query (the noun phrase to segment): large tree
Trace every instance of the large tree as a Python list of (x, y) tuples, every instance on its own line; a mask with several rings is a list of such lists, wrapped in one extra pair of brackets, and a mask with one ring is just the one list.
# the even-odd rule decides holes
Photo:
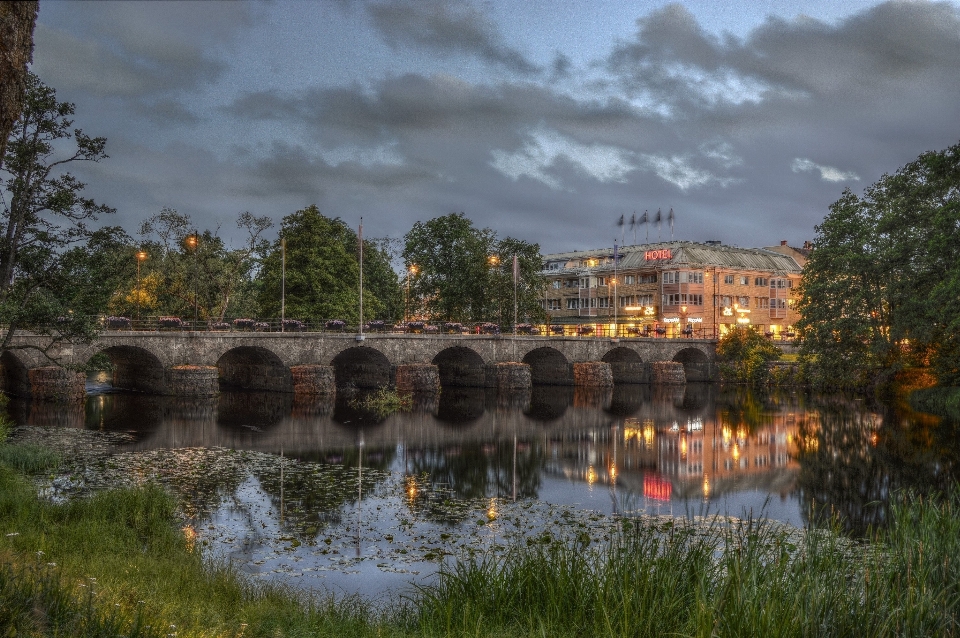
[(27, 329), (53, 337), (52, 346), (60, 339), (90, 339), (96, 332), (96, 322), (70, 306), (78, 291), (66, 275), (64, 260), (67, 249), (85, 242), (92, 235), (88, 225), (112, 209), (82, 195), (85, 185), (65, 169), (75, 162), (98, 162), (105, 158), (105, 138), (93, 138), (72, 127), (73, 104), (58, 101), (54, 90), (46, 86), (34, 74), (29, 74), (23, 110), (9, 138), (4, 159), (3, 207), (0, 217), (0, 320), (7, 328), (0, 348), (7, 348), (16, 330)]
[(33, 45), (33, 35), (38, 9), (38, 0), (30, 1), (9, 1), (0, 3), (0, 166), (3, 162), (8, 138), (16, 121), (20, 116), (27, 87), (27, 64), (32, 61)]
[(512, 238), (498, 239), (496, 233), (489, 228), (479, 229), (462, 213), (453, 213), (424, 222), (417, 222), (406, 235), (403, 256), (407, 265), (410, 282), (411, 309), (439, 321), (491, 321), (503, 325), (512, 325), (514, 316), (514, 287), (513, 256), (518, 258), (518, 270), (516, 296), (518, 321), (540, 321), (544, 315), (540, 303), (545, 283), (540, 273), (542, 262), (538, 245)]
[(887, 378), (903, 367), (930, 362), (941, 384), (960, 384), (960, 144), (942, 151), (927, 152), (892, 175), (885, 175), (859, 197), (848, 191), (833, 205), (823, 223), (818, 226), (814, 249), (804, 269), (799, 302), (802, 351), (823, 383), (834, 385), (862, 385)]
[[(258, 279), (258, 302), (260, 315), (264, 317), (279, 317), (281, 313), (281, 296), (285, 288), (285, 317), (319, 323), (332, 319), (341, 319), (355, 326), (359, 318), (359, 241), (357, 233), (338, 218), (330, 218), (323, 215), (316, 206), (310, 206), (282, 219), (279, 238), (272, 244), (264, 257)], [(390, 266), (389, 257), (375, 241), (364, 240), (363, 263), (364, 289), (364, 320), (378, 319), (395, 320), (399, 315), (401, 293), (397, 277)], [(286, 286), (281, 285), (283, 241), (285, 241), (286, 267)]]

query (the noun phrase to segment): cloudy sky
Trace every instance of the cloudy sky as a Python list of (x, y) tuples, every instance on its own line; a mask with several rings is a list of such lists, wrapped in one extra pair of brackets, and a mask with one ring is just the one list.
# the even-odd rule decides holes
[[(33, 69), (63, 99), (77, 104), (76, 126), (108, 138), (108, 161), (76, 169), (95, 198), (118, 209), (114, 221), (134, 233), (140, 221), (167, 206), (191, 215), (201, 228), (219, 226), (229, 239), (237, 213), (246, 210), (277, 219), (311, 203), (355, 226), (363, 215), (365, 236), (402, 236), (415, 221), (462, 211), (478, 225), (541, 244), (544, 253), (612, 245), (620, 215), (675, 209), (675, 238), (755, 246), (814, 239), (814, 227), (845, 188), (862, 189), (927, 150), (944, 148), (960, 141), (960, 2), (828, 0), (690, 0), (680, 3), (616, 0), (327, 0), (271, 3), (41, 1)], [(637, 241), (657, 239), (657, 226), (637, 227)]]

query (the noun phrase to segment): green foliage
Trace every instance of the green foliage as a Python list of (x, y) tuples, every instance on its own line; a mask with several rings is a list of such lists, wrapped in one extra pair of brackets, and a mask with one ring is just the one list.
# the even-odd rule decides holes
[(38, 474), (58, 468), (62, 460), (59, 454), (41, 446), (30, 444), (0, 444), (0, 463), (25, 474)]
[(783, 352), (754, 328), (736, 327), (720, 338), (717, 345), (717, 359), (723, 380), (727, 381), (757, 385), (767, 383), (769, 375), (769, 362), (777, 360)]
[[(357, 234), (340, 219), (324, 217), (315, 205), (283, 218), (279, 239), (267, 250), (258, 279), (258, 302), (261, 316), (279, 317), (281, 308), (281, 240), (286, 240), (286, 317), (320, 322), (331, 319), (342, 319), (355, 326), (359, 318), (359, 243)], [(402, 292), (396, 275), (390, 266), (389, 255), (375, 242), (364, 240), (364, 320), (374, 319), (395, 320), (400, 317)]]
[(927, 152), (892, 175), (885, 175), (859, 197), (848, 191), (830, 207), (830, 212), (817, 230), (818, 235), (799, 290), (801, 353), (806, 358), (816, 357), (817, 365), (811, 368), (820, 386), (860, 386), (891, 377), (900, 369), (929, 361), (942, 385), (960, 384), (960, 187), (960, 144), (942, 151)]
[(378, 417), (383, 418), (395, 412), (404, 411), (410, 411), (412, 407), (412, 398), (408, 395), (401, 395), (395, 390), (384, 387), (375, 392), (359, 396), (352, 402), (354, 408), (375, 413)]
[(29, 73), (23, 110), (9, 138), (3, 163), (4, 181), (3, 207), (0, 220), (0, 322), (9, 328), (0, 347), (6, 347), (17, 330), (26, 329), (53, 337), (52, 348), (61, 338), (87, 342), (97, 333), (97, 323), (86, 318), (84, 309), (72, 305), (94, 291), (81, 287), (72, 279), (67, 256), (70, 248), (86, 241), (92, 234), (87, 225), (113, 210), (82, 195), (86, 185), (64, 169), (74, 162), (98, 162), (105, 158), (105, 138), (91, 138), (73, 125), (74, 104), (57, 101), (55, 91), (41, 82), (37, 76)]
[(909, 404), (915, 410), (950, 418), (954, 421), (960, 422), (960, 387), (946, 387), (925, 388), (914, 390), (909, 396)]
[(492, 229), (477, 229), (463, 213), (453, 213), (424, 222), (417, 222), (405, 237), (403, 257), (408, 266), (416, 266), (416, 273), (410, 276), (411, 314), (426, 317), (436, 321), (463, 322), (491, 321), (500, 325), (513, 325), (514, 293), (513, 256), (518, 258), (517, 312), (518, 322), (539, 322), (546, 318), (540, 303), (546, 281), (540, 274), (542, 262), (538, 245), (511, 238), (499, 240)]

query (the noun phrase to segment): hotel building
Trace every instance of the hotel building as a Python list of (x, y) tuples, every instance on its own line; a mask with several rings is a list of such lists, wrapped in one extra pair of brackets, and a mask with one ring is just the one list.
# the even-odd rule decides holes
[(651, 244), (618, 247), (616, 259), (612, 248), (551, 254), (543, 256), (547, 286), (542, 302), (553, 333), (617, 336), (710, 337), (721, 336), (736, 325), (749, 325), (774, 338), (791, 338), (796, 319), (795, 295), (802, 268), (793, 256), (769, 249), (756, 249), (727, 246), (718, 241), (705, 242), (670, 241)]

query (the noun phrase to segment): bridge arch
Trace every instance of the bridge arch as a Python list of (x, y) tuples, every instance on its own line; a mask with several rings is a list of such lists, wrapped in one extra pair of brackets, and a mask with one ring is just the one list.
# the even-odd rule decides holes
[(440, 351), (433, 359), (432, 363), (437, 366), (441, 385), (452, 387), (484, 387), (486, 380), (486, 365), (482, 356), (473, 349), (461, 346), (453, 346)]
[(258, 390), (276, 392), (293, 392), (293, 381), (291, 372), (278, 355), (272, 351), (261, 346), (250, 346), (244, 345), (227, 350), (218, 359), (216, 364), (221, 384), (245, 390)]
[(355, 346), (344, 349), (331, 360), (333, 366), (337, 387), (352, 386), (359, 388), (377, 388), (391, 385), (393, 378), (392, 367), (388, 357), (376, 349), (368, 346)]
[(646, 380), (644, 363), (640, 354), (631, 348), (620, 346), (610, 350), (602, 356), (602, 361), (608, 363), (611, 367), (615, 384), (628, 383), (642, 383)]
[(532, 349), (523, 357), (522, 362), (529, 365), (531, 369), (531, 379), (533, 384), (558, 385), (573, 385), (573, 367), (564, 354), (555, 348), (546, 346)]
[(167, 379), (164, 365), (154, 353), (147, 349), (132, 345), (110, 345), (92, 353), (87, 362), (97, 354), (102, 354), (108, 357), (113, 368), (112, 375), (112, 383), (115, 388), (155, 394), (165, 394), (167, 390)]
[(0, 357), (0, 369), (2, 369), (2, 390), (16, 396), (27, 397), (31, 396), (31, 389), (27, 365), (10, 350), (5, 350)]
[(709, 358), (701, 349), (694, 347), (689, 347), (681, 349), (673, 358), (673, 361), (683, 363), (687, 382), (705, 381), (709, 381), (711, 377), (711, 366)]

